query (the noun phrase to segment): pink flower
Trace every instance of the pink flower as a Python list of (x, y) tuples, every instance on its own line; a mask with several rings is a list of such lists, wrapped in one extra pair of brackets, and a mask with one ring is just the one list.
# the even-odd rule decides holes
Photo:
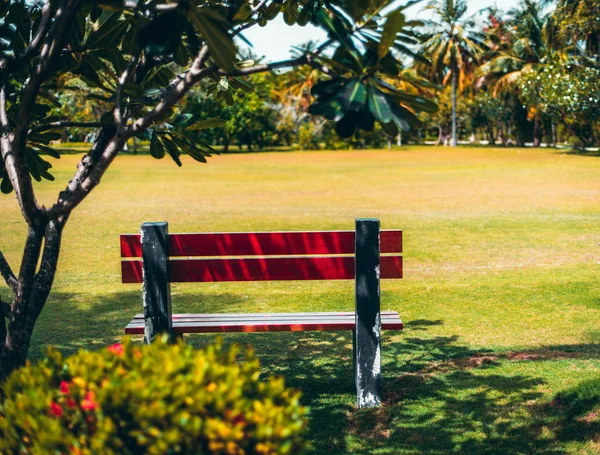
[(60, 389), (61, 393), (66, 394), (70, 393), (69, 392), (69, 386), (67, 382), (66, 381), (62, 381), (60, 384)]
[(56, 403), (51, 401), (49, 409), (49, 413), (51, 416), (60, 417), (63, 415), (63, 411), (61, 407)]
[(122, 344), (121, 343), (117, 343), (108, 347), (108, 351), (120, 357), (124, 355), (124, 349)]
[(81, 403), (81, 408), (84, 410), (89, 411), (94, 410), (98, 408), (98, 404), (94, 401), (95, 397), (95, 396), (94, 392), (90, 391), (86, 394), (86, 395), (84, 399)]

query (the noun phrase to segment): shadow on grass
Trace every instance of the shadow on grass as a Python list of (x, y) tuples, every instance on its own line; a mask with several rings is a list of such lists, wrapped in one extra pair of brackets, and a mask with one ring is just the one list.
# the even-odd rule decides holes
[(600, 157), (600, 150), (579, 150), (567, 149), (569, 150), (564, 150), (560, 151), (560, 154), (573, 155), (577, 156), (592, 157)]
[[(302, 390), (304, 404), (310, 407), (310, 438), (315, 454), (440, 454), (451, 453), (498, 454), (541, 453), (555, 455), (565, 453), (564, 444), (590, 441), (600, 436), (600, 419), (595, 418), (600, 402), (600, 381), (584, 383), (549, 400), (542, 390), (545, 382), (535, 371), (503, 367), (509, 362), (572, 359), (597, 359), (600, 354), (600, 344), (551, 346), (529, 351), (505, 353), (473, 349), (463, 345), (457, 336), (427, 336), (428, 328), (444, 324), (442, 320), (412, 320), (404, 332), (383, 332), (383, 375), (384, 407), (368, 410), (356, 410), (352, 360), (351, 332), (323, 332), (244, 334), (229, 334), (223, 337), (224, 342), (252, 346), (260, 359), (265, 375), (282, 375), (287, 385)], [(68, 355), (81, 348), (98, 349), (113, 343), (122, 336), (124, 327), (134, 314), (141, 311), (140, 294), (138, 290), (94, 297), (78, 303), (76, 295), (54, 294), (37, 327), (32, 348), (33, 358), (41, 357), (43, 345), (54, 345)], [(234, 294), (220, 296), (219, 300), (198, 294), (193, 297), (182, 296), (181, 305), (194, 306), (193, 311), (238, 311), (249, 302)], [(186, 342), (199, 347), (215, 340), (216, 334), (186, 336)]]
[[(72, 355), (80, 349), (100, 349), (119, 341), (124, 335), (124, 328), (136, 314), (143, 312), (142, 299), (140, 289), (130, 291), (113, 293), (102, 295), (87, 295), (55, 292), (51, 294), (50, 298), (36, 325), (30, 349), (30, 360), (38, 360), (44, 356), (49, 345), (57, 348), (66, 355)], [(239, 294), (220, 293), (218, 302), (215, 302), (214, 295), (206, 297), (199, 292), (193, 296), (185, 295), (178, 297), (173, 307), (173, 311), (195, 311), (216, 312), (227, 310), (233, 313), (248, 303)]]

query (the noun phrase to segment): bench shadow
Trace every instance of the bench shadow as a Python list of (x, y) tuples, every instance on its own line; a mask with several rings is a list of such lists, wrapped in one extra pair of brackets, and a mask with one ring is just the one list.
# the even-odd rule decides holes
[[(228, 334), (222, 337), (225, 346), (234, 343), (253, 348), (261, 362), (264, 375), (284, 376), (287, 385), (302, 391), (302, 403), (310, 407), (309, 436), (314, 454), (408, 454), (475, 453), (480, 454), (541, 453), (555, 455), (567, 453), (556, 444), (597, 440), (600, 434), (600, 421), (589, 417), (600, 405), (600, 378), (596, 395), (585, 392), (591, 387), (585, 384), (558, 395), (550, 403), (543, 399), (544, 379), (533, 375), (506, 373), (502, 366), (507, 361), (542, 361), (567, 358), (596, 359), (600, 356), (600, 343), (546, 346), (538, 349), (500, 354), (463, 345), (458, 336), (431, 336), (426, 332), (433, 327), (443, 325), (443, 320), (408, 320), (404, 332), (383, 332), (382, 360), (384, 405), (378, 409), (356, 410), (352, 360), (352, 338), (350, 332), (327, 332)], [(99, 349), (122, 339), (124, 327), (134, 314), (141, 312), (140, 292), (136, 290), (91, 298), (79, 303), (77, 294), (55, 293), (41, 317), (34, 336), (31, 351), (33, 360), (41, 358), (47, 345), (53, 345), (68, 355), (80, 349)], [(205, 300), (207, 312), (222, 310), (237, 311), (249, 302), (234, 293), (219, 296), (218, 308), (208, 299), (195, 295), (196, 302)], [(216, 334), (186, 335), (186, 342), (200, 348), (218, 338)], [(182, 295), (181, 309), (191, 302)], [(512, 419), (521, 412), (527, 415)]]
[[(39, 317), (33, 336), (29, 356), (30, 360), (35, 361), (44, 357), (48, 346), (54, 346), (66, 355), (71, 355), (82, 349), (100, 349), (120, 341), (124, 335), (124, 328), (136, 314), (144, 312), (140, 289), (130, 291), (91, 296), (74, 293), (55, 292), (51, 294), (44, 310)], [(235, 308), (248, 304), (239, 294), (220, 293), (218, 304), (210, 302), (215, 300), (198, 293), (194, 296), (184, 295), (174, 298), (173, 312), (194, 311), (200, 301), (205, 312), (220, 312), (225, 308), (235, 312)]]

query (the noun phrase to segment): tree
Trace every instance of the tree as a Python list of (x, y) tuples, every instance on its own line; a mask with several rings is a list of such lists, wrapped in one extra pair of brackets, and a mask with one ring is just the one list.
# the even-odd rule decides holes
[(593, 144), (596, 135), (594, 130), (596, 123), (600, 117), (600, 69), (568, 64), (557, 64), (544, 67), (539, 72), (529, 73), (523, 76), (519, 83), (522, 98), (527, 104), (537, 106), (540, 110), (553, 119), (562, 121), (573, 136), (577, 138), (582, 145), (587, 146)]
[(588, 57), (594, 59), (596, 64), (600, 66), (600, 19), (600, 4), (595, 0), (559, 0), (555, 14), (559, 29), (564, 41), (569, 43), (578, 48), (583, 42), (583, 55)]
[(478, 56), (482, 51), (482, 46), (479, 38), (471, 29), (471, 23), (466, 19), (467, 7), (466, 0), (432, 0), (425, 9), (434, 11), (435, 18), (427, 25), (435, 31), (425, 37), (423, 45), (423, 52), (431, 61), (431, 66), (427, 68), (432, 81), (446, 85), (451, 79), (452, 89), (452, 135), (451, 144), (454, 148), (457, 144), (457, 90), (463, 88), (468, 74), (473, 72), (476, 66)]
[[(554, 18), (549, 14), (544, 14), (541, 4), (530, 0), (523, 0), (519, 6), (510, 12), (511, 23), (515, 25), (514, 31), (508, 30), (504, 27), (491, 28), (487, 35), (490, 40), (502, 35), (503, 45), (496, 48), (491, 48), (489, 53), (485, 56), (486, 62), (480, 66), (478, 73), (484, 78), (485, 82), (493, 85), (496, 97), (503, 90), (516, 90), (519, 80), (529, 73), (536, 73), (542, 70), (544, 66), (569, 59), (567, 50), (561, 45)], [(539, 135), (539, 126), (541, 122), (541, 111), (538, 106), (529, 105), (528, 118), (534, 122), (533, 133), (534, 146), (538, 146), (540, 142)]]
[[(185, 95), (202, 83), (216, 100), (233, 104), (236, 91), (247, 89), (245, 76), (307, 65), (324, 73), (329, 79), (319, 85), (315, 113), (337, 120), (337, 131), (344, 135), (356, 128), (359, 117), (361, 128), (372, 129), (374, 122), (383, 123), (391, 135), (397, 126), (417, 122), (415, 114), (423, 108), (434, 109), (429, 102), (381, 84), (379, 74), (399, 69), (398, 59), (390, 52), (410, 29), (400, 7), (382, 17), (381, 13), (392, 1), (259, 0), (222, 2), (215, 0), (49, 0), (45, 1), (11, 0), (0, 3), (0, 135), (2, 192), (14, 192), (28, 230), (19, 270), (17, 274), (0, 252), (0, 272), (12, 293), (12, 301), (0, 303), (0, 379), (25, 362), (34, 325), (48, 298), (56, 272), (64, 227), (73, 211), (92, 192), (130, 138), (149, 138), (151, 155), (158, 159), (168, 155), (180, 166), (182, 152), (203, 163), (214, 151), (209, 144), (188, 133), (224, 124), (222, 120), (185, 112)], [(281, 12), (289, 25), (313, 23), (327, 30), (330, 38), (316, 49), (283, 61), (259, 64), (239, 59), (235, 39), (251, 26), (264, 25)], [(62, 128), (75, 127), (95, 130), (97, 139), (80, 162), (71, 180), (49, 208), (38, 204), (32, 180), (52, 179), (49, 157), (60, 157), (50, 144), (61, 137)], [(95, 120), (83, 122), (51, 114), (53, 107), (60, 107), (62, 93), (81, 93), (107, 107)], [(358, 47), (357, 39), (368, 44)]]

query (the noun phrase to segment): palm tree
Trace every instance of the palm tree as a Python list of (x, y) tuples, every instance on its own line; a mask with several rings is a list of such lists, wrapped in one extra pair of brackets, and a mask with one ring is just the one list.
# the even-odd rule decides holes
[(600, 3), (596, 0), (558, 0), (555, 15), (561, 33), (564, 40), (573, 44), (578, 47), (582, 47), (581, 51), (584, 56), (592, 59), (595, 64), (600, 66), (600, 22), (597, 17), (600, 17)]
[(424, 36), (423, 52), (431, 62), (431, 66), (418, 65), (428, 73), (431, 80), (445, 85), (451, 80), (452, 86), (452, 147), (457, 146), (457, 123), (456, 112), (457, 90), (462, 91), (469, 75), (473, 73), (477, 63), (478, 56), (482, 51), (482, 46), (478, 35), (472, 31), (472, 22), (466, 17), (467, 11), (467, 5), (466, 0), (431, 0), (425, 9), (434, 12), (434, 19), (427, 24), (433, 32)]
[[(530, 0), (522, 0), (519, 6), (509, 12), (510, 22), (515, 25), (513, 29), (502, 27), (488, 29), (486, 33), (486, 41), (493, 42), (498, 42), (498, 34), (502, 33), (504, 45), (495, 47), (488, 44), (488, 51), (483, 57), (484, 63), (479, 67), (478, 72), (484, 82), (493, 86), (495, 96), (508, 89), (513, 89), (519, 80), (527, 73), (540, 71), (544, 66), (568, 61), (572, 50), (562, 43), (557, 29), (554, 17), (549, 14), (544, 14), (543, 2), (538, 2)], [(537, 106), (530, 106), (529, 116), (534, 122), (534, 145), (539, 145), (538, 131), (541, 112)]]

